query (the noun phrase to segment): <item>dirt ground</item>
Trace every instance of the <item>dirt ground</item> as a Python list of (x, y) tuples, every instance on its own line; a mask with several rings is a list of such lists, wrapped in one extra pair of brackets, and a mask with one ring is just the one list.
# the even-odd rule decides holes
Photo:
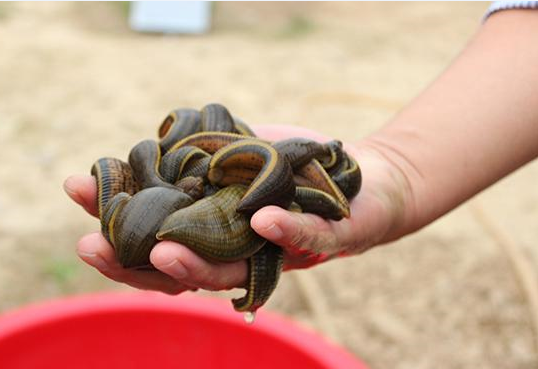
[[(9, 309), (40, 300), (92, 291), (130, 289), (109, 281), (77, 259), (74, 250), (78, 237), (99, 227), (97, 222), (68, 200), (62, 189), (63, 179), (73, 173), (89, 173), (90, 164), (103, 155), (125, 158), (133, 145), (142, 139), (156, 137), (156, 126), (173, 107), (201, 107), (209, 102), (221, 102), (249, 123), (285, 123), (308, 127), (339, 139), (359, 139), (382, 125), (448, 65), (480, 24), (487, 3), (218, 3), (213, 6), (213, 31), (203, 36), (142, 35), (128, 31), (125, 3), (0, 3), (0, 182), (0, 309)], [(481, 209), (537, 270), (538, 162), (525, 167), (422, 231), (358, 257), (334, 261), (310, 270), (285, 274), (267, 309), (292, 317), (324, 333), (375, 368), (538, 368), (530, 305), (504, 248), (481, 223), (476, 209)]]

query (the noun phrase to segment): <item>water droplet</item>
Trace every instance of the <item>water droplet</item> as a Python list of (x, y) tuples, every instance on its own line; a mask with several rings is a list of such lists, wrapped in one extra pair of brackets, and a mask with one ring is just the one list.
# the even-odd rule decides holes
[(245, 312), (244, 315), (244, 321), (248, 324), (252, 324), (254, 322), (256, 314), (255, 312)]

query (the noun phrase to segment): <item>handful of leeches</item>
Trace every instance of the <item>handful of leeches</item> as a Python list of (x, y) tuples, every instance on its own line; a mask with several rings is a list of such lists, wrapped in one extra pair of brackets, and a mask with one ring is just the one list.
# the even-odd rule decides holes
[(97, 181), (98, 195), (97, 200), (102, 233), (114, 248), (117, 259), (123, 268), (154, 269), (148, 257), (155, 244), (161, 240), (170, 240), (183, 244), (205, 259), (214, 262), (233, 262), (247, 259), (248, 273), (245, 296), (231, 300), (236, 311), (253, 313), (267, 301), (277, 285), (283, 264), (283, 249), (254, 233), (250, 226), (250, 217), (259, 209), (268, 205), (275, 205), (291, 211), (314, 213), (324, 218), (337, 221), (350, 215), (349, 200), (358, 194), (361, 184), (360, 168), (356, 161), (343, 150), (341, 142), (336, 140), (322, 143), (301, 137), (272, 142), (258, 138), (246, 123), (230, 114), (227, 108), (219, 104), (208, 104), (199, 111), (194, 109), (175, 109), (167, 116), (158, 128), (158, 140), (145, 140), (132, 147), (127, 162), (114, 158), (105, 157), (96, 161), (90, 171)]

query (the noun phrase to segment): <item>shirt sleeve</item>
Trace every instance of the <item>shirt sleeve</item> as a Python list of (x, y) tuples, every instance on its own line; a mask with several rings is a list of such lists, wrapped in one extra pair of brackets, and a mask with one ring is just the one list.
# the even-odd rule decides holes
[(512, 9), (538, 9), (538, 1), (494, 1), (490, 6), (487, 11), (484, 17), (484, 20), (488, 18), (492, 14), (499, 11), (503, 10)]

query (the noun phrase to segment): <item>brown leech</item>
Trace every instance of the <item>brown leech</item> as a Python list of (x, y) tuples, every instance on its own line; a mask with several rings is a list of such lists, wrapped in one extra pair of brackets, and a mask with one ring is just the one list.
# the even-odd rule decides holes
[[(292, 170), (289, 162), (270, 145), (255, 139), (247, 139), (234, 142), (222, 148), (213, 155), (209, 167), (208, 178), (211, 183), (221, 186), (226, 186), (236, 183), (244, 183), (242, 178), (247, 178), (257, 171), (260, 171), (252, 181), (248, 190), (245, 194), (237, 208), (238, 212), (252, 213), (263, 206), (270, 205), (276, 205), (287, 208), (293, 200), (295, 193)], [(239, 176), (237, 172), (244, 173), (244, 177)]]
[(184, 146), (188, 146), (188, 145), (197, 147), (210, 154), (214, 154), (218, 150), (231, 143), (240, 140), (247, 138), (241, 134), (224, 132), (201, 132), (189, 136), (179, 141), (170, 148), (169, 152), (172, 152)]
[(198, 110), (190, 109), (178, 109), (171, 111), (161, 124), (158, 131), (160, 140), (159, 143), (164, 152), (168, 151), (176, 142), (184, 138), (202, 130), (201, 114)]
[(125, 192), (131, 195), (138, 191), (138, 185), (133, 176), (133, 172), (130, 165), (118, 159), (106, 157), (98, 160), (94, 163), (91, 169), (91, 174), (96, 178), (97, 190), (97, 205), (99, 217), (102, 217), (105, 206), (115, 195), (121, 192)]
[(195, 200), (201, 199), (204, 195), (204, 182), (203, 178), (199, 177), (188, 176), (178, 180), (175, 184), (175, 186), (181, 189), (185, 193)]
[(200, 131), (202, 129), (201, 120), (201, 115), (199, 111), (192, 109), (176, 109), (169, 114), (161, 124), (158, 131), (158, 135), (160, 139), (160, 145), (164, 152), (168, 151), (176, 142), (188, 136)]
[[(361, 176), (359, 165), (343, 151), (341, 142), (336, 140), (322, 144), (308, 139), (296, 138), (272, 143), (256, 138), (254, 132), (238, 118), (232, 116), (224, 106), (210, 103), (199, 111), (191, 109), (177, 109), (170, 113), (159, 128), (160, 143), (148, 140), (142, 142), (131, 151), (128, 164), (112, 158), (102, 158), (92, 166), (92, 174), (97, 178), (99, 212), (104, 236), (114, 245), (117, 257), (125, 267), (144, 267), (149, 265), (149, 253), (158, 239), (170, 239), (187, 245), (203, 257), (215, 261), (232, 261), (248, 259), (248, 279), (246, 296), (233, 300), (235, 310), (253, 312), (266, 302), (276, 285), (282, 268), (283, 250), (260, 237), (249, 227), (250, 215), (263, 206), (276, 205), (295, 211), (310, 212), (334, 220), (349, 216), (349, 200), (360, 190)], [(151, 187), (138, 192), (139, 188)]]

